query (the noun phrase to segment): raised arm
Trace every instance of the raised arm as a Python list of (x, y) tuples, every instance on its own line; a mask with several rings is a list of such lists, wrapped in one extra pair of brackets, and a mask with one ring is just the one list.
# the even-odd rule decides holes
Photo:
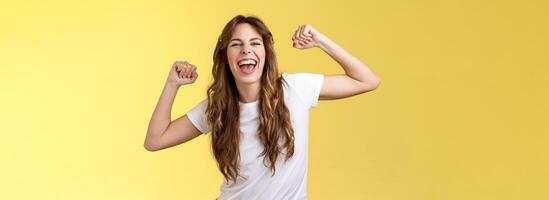
[(171, 119), (171, 111), (174, 100), (180, 86), (192, 83), (195, 81), (198, 75), (196, 72), (196, 67), (186, 62), (176, 61), (170, 71), (169, 75), (158, 102), (151, 118), (144, 143), (144, 148), (150, 151), (156, 151), (177, 145), (188, 141), (200, 135), (201, 133), (189, 120), (185, 114), (172, 122)]
[(377, 88), (380, 83), (380, 78), (364, 63), (341, 47), (336, 43), (313, 28), (312, 26), (306, 24), (299, 27), (292, 38), (294, 47), (298, 49), (306, 49), (314, 47), (318, 47), (328, 54), (332, 58), (343, 68), (345, 74), (331, 75), (327, 75), (325, 76), (321, 90), (319, 99), (323, 100), (344, 98), (371, 91)]

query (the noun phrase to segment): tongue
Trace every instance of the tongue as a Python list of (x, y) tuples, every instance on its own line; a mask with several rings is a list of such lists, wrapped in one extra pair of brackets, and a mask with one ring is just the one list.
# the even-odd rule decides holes
[(254, 72), (255, 70), (255, 69), (254, 65), (245, 65), (239, 68), (246, 74), (250, 74)]

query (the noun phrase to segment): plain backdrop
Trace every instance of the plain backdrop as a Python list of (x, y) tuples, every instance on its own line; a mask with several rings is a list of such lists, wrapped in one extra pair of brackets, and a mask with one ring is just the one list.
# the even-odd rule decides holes
[(549, 130), (547, 123), (549, 118), (548, 1), (472, 1), (397, 0), (381, 1), (161, 1), (68, 1), (52, 0), (48, 1), (1, 1), (0, 6), (0, 155), (0, 199), (82, 200), (213, 199), (218, 195), (222, 177), (211, 154), (209, 135), (203, 135), (185, 144), (153, 153), (145, 150), (143, 144), (148, 124), (172, 63), (176, 60), (186, 60), (198, 67), (199, 77), (195, 84), (181, 88), (173, 105), (172, 120), (182, 115), (204, 98), (211, 79), (212, 56), (217, 38), (226, 22), (238, 14), (253, 14), (263, 19), (273, 33), (280, 72), (343, 73), (340, 66), (319, 49), (298, 50), (291, 47), (291, 36), (299, 25), (308, 23), (369, 65), (382, 79), (378, 90), (348, 99), (320, 102), (311, 115), (308, 199), (436, 200), (549, 199)]

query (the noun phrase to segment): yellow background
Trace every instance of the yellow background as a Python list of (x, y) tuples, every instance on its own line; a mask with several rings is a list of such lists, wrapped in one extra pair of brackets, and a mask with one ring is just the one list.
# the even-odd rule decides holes
[(182, 87), (173, 106), (172, 119), (183, 114), (205, 97), (205, 91), (211, 79), (212, 54), (216, 39), (226, 22), (237, 14), (255, 14), (264, 20), (273, 32), (281, 72), (341, 73), (342, 69), (319, 49), (301, 51), (292, 48), (290, 38), (299, 24), (309, 23), (368, 64), (383, 80), (376, 91), (343, 100), (322, 102), (312, 111), (308, 189), (309, 199), (441, 200), (486, 199), (549, 199), (549, 123), (548, 4), (544, 1), (293, 1), (87, 1), (36, 1), (1, 1), (0, 6), (0, 122), (1, 142), (0, 199), (82, 200), (159, 199), (213, 199), (218, 195), (221, 178), (210, 150), (209, 135), (172, 148), (152, 153), (142, 148), (147, 126), (172, 63), (176, 60), (186, 60), (198, 66), (199, 79), (194, 85)]

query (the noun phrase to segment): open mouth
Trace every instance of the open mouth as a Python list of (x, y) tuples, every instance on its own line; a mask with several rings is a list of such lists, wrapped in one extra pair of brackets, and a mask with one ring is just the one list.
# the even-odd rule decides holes
[(245, 74), (250, 74), (254, 72), (256, 70), (257, 66), (257, 61), (253, 59), (243, 59), (239, 61), (238, 64), (240, 71), (244, 73)]

